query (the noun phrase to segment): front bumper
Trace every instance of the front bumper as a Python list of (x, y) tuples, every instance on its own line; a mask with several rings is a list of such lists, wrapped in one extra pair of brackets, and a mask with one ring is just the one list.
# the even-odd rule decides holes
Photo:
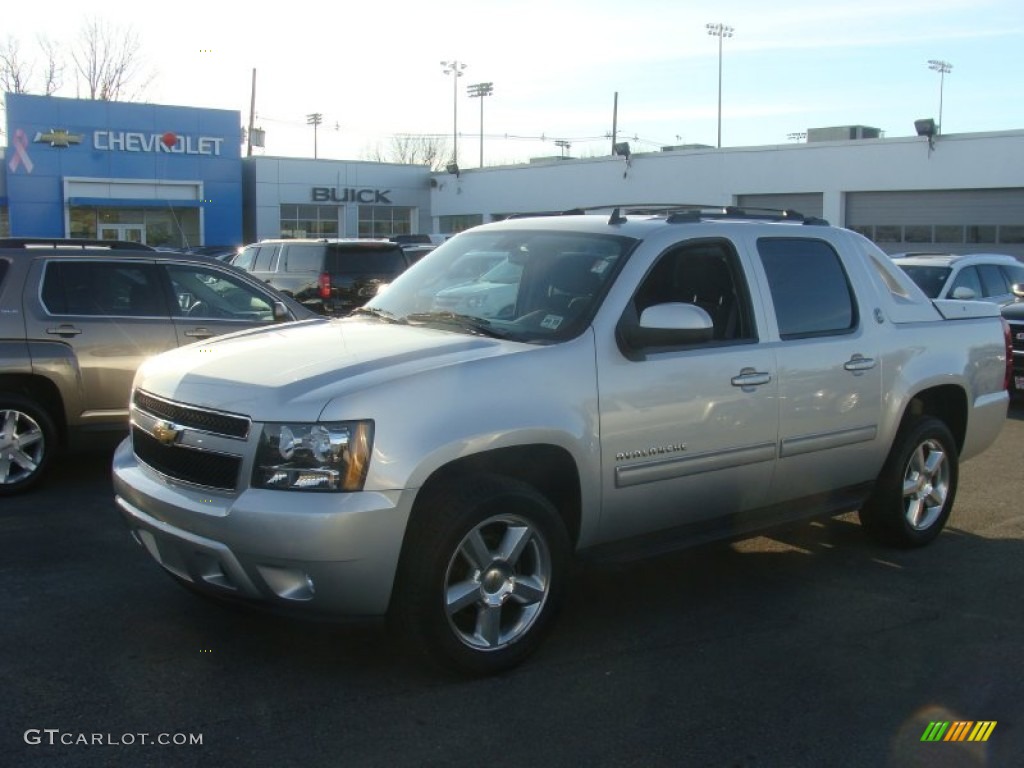
[(269, 608), (334, 618), (381, 616), (387, 611), (413, 496), (413, 492), (314, 493), (247, 489), (237, 494), (196, 488), (165, 478), (136, 459), (129, 438), (115, 452), (112, 469), (116, 504), (133, 535), (159, 564), (174, 575), (210, 595), (261, 602)]

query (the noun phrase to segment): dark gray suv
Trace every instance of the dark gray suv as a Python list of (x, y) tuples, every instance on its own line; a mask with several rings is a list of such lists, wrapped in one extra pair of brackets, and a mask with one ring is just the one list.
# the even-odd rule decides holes
[(127, 431), (129, 395), (135, 371), (146, 358), (169, 349), (233, 331), (313, 317), (308, 310), (240, 270), (206, 256), (158, 251), (135, 243), (104, 241), (23, 238), (0, 240), (0, 496), (27, 489), (39, 480), (60, 446), (87, 447), (97, 431)]
[(315, 312), (333, 316), (345, 315), (374, 297), (382, 286), (388, 284), (416, 260), (398, 244), (387, 240), (363, 239), (287, 239), (283, 240), (266, 240), (246, 246), (231, 263), (248, 271)]

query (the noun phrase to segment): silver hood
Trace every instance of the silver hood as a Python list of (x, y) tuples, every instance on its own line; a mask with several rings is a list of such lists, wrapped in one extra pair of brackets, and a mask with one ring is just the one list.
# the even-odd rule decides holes
[(200, 344), (194, 344), (150, 358), (138, 371), (134, 386), (155, 395), (191, 405), (244, 414), (258, 421), (272, 413), (274, 420), (290, 419), (315, 420), (330, 399), (432, 370), (532, 348), (528, 345), (426, 328), (389, 324), (373, 320), (347, 320), (294, 324), (223, 336)]

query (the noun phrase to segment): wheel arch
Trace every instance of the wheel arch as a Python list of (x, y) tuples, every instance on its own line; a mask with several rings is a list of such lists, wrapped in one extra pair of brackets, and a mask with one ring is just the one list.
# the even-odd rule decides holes
[(31, 374), (1, 374), (0, 379), (0, 392), (9, 392), (18, 394), (35, 402), (47, 411), (53, 422), (58, 434), (58, 440), (61, 445), (66, 445), (68, 436), (66, 414), (60, 392), (56, 384), (51, 380), (45, 377)]
[(455, 459), (439, 467), (430, 474), (418, 492), (413, 506), (410, 524), (422, 507), (421, 500), (440, 492), (445, 487), (459, 482), (463, 478), (488, 474), (506, 477), (528, 484), (548, 499), (557, 510), (564, 523), (571, 543), (575, 547), (580, 535), (582, 512), (582, 494), (579, 470), (572, 455), (565, 448), (549, 444), (529, 444), (497, 448)]
[(968, 407), (966, 391), (960, 386), (952, 384), (930, 387), (914, 394), (906, 405), (900, 424), (901, 429), (910, 419), (921, 416), (933, 416), (944, 422), (952, 434), (955, 441), (958, 453), (963, 452), (967, 431)]

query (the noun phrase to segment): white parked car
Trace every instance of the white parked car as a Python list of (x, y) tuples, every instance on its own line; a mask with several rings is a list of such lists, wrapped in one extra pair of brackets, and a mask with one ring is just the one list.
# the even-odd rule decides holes
[(1014, 284), (1024, 286), (1024, 264), (1011, 255), (986, 253), (960, 255), (945, 253), (910, 253), (893, 255), (895, 261), (931, 299), (982, 300), (1002, 304), (1013, 302), (1016, 298), (1013, 289)]

